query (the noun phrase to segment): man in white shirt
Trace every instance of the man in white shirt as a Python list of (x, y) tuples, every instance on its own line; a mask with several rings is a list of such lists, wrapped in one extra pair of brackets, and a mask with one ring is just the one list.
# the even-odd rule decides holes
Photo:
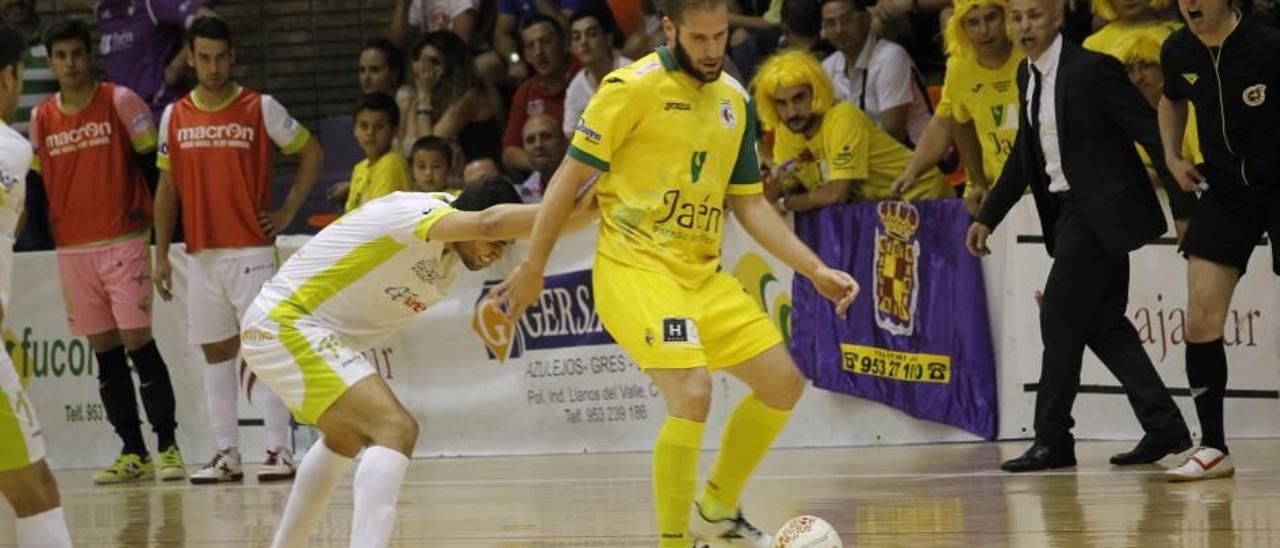
[(1017, 70), (1021, 120), (1014, 147), (995, 187), (968, 231), (967, 246), (974, 255), (987, 255), (986, 238), (1030, 187), (1039, 213), (1045, 244), (1053, 263), (1044, 287), (1040, 311), (1040, 327), (1044, 350), (1035, 408), (1035, 443), (1024, 455), (1003, 463), (1002, 469), (1011, 473), (1075, 466), (1071, 411), (1079, 385), (1084, 348), (1092, 350), (1120, 382), (1146, 434), (1134, 450), (1111, 457), (1112, 465), (1147, 464), (1192, 447), (1187, 427), (1145, 350), (1135, 328), (1125, 315), (1129, 288), (1129, 253), (1166, 232), (1165, 218), (1133, 142), (1138, 142), (1152, 158), (1162, 178), (1172, 179), (1165, 165), (1154, 110), (1127, 78), (1124, 67), (1116, 59), (1064, 41), (1059, 31), (1064, 13), (1058, 0), (1012, 0), (1008, 7), (1010, 31), (1028, 58)]
[(451, 31), (458, 35), (466, 44), (474, 46), (472, 41), (479, 22), (476, 0), (396, 0), (394, 11), (392, 16), (391, 39), (402, 46), (408, 45), (415, 34), (436, 31)]
[(583, 67), (572, 79), (566, 92), (563, 131), (570, 138), (576, 129), (579, 118), (597, 89), (602, 78), (611, 71), (632, 64), (632, 60), (614, 52), (622, 43), (621, 33), (608, 10), (593, 6), (575, 11), (570, 20), (570, 50)]
[(822, 0), (822, 35), (838, 49), (823, 61), (823, 67), (835, 86), (837, 98), (855, 103), (889, 134), (910, 147), (917, 142), (931, 115), (931, 109), (925, 88), (907, 51), (893, 42), (878, 39), (871, 30), (871, 17), (865, 0)]

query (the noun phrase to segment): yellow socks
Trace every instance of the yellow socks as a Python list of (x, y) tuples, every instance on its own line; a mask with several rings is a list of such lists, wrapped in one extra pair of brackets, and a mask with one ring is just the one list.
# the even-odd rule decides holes
[(740, 497), (747, 481), (754, 469), (767, 453), (773, 441), (783, 428), (791, 414), (791, 410), (779, 410), (766, 406), (752, 394), (745, 397), (733, 412), (724, 430), (721, 447), (714, 467), (699, 505), (704, 517), (713, 521), (736, 517)]
[(691, 541), (688, 530), (688, 523), (696, 486), (698, 459), (705, 423), (668, 416), (658, 434), (653, 455), (653, 479), (654, 497), (660, 536), (659, 547), (664, 548), (688, 548)]

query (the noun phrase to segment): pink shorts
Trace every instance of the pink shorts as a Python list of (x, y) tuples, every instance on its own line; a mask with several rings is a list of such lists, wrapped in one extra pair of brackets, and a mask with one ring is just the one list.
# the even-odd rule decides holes
[(136, 329), (150, 327), (153, 290), (149, 247), (141, 238), (99, 247), (58, 249), (57, 256), (70, 333), (74, 336), (94, 335), (117, 329)]

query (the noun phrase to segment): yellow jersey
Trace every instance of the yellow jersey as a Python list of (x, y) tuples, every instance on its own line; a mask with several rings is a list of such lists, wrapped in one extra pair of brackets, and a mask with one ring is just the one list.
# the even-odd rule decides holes
[[(820, 130), (810, 139), (783, 126), (776, 131), (773, 152), (778, 171), (784, 174), (783, 185), (790, 189), (802, 187), (807, 191), (812, 191), (832, 180), (858, 180), (854, 187), (855, 196), (863, 200), (883, 200), (892, 198), (891, 184), (905, 170), (912, 158), (912, 151), (874, 124), (864, 112), (852, 103), (841, 101), (822, 115)], [(951, 192), (945, 185), (942, 174), (935, 168), (930, 168), (903, 198), (910, 199), (926, 199), (946, 197)]]
[(749, 195), (763, 192), (756, 148), (756, 113), (745, 87), (724, 72), (715, 82), (701, 84), (681, 70), (666, 47), (659, 47), (655, 52), (606, 76), (580, 118), (567, 154), (604, 172), (596, 189), (602, 219), (596, 254), (621, 264), (674, 277), (679, 283), (695, 288), (718, 270), (723, 227), (726, 220), (726, 195)]
[(352, 173), (348, 197), (345, 206), (346, 211), (352, 211), (364, 203), (398, 191), (410, 191), (412, 178), (408, 163), (403, 155), (393, 148), (371, 164), (367, 158), (356, 165)]
[(941, 99), (936, 111), (937, 115), (949, 117), (959, 124), (973, 123), (982, 147), (984, 172), (991, 185), (998, 181), (1006, 161), (1013, 148), (1019, 124), (1019, 102), (1016, 78), (1018, 65), (1025, 57), (1016, 47), (1003, 65), (995, 69), (990, 69), (980, 64), (976, 56), (948, 58)]

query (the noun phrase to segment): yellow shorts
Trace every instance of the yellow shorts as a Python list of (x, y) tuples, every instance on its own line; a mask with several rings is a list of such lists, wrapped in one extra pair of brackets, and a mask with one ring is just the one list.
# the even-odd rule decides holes
[(626, 266), (603, 257), (598, 257), (593, 272), (593, 282), (597, 313), (607, 331), (641, 368), (687, 369), (704, 366), (715, 369), (738, 365), (783, 342), (781, 335), (760, 307), (751, 299), (737, 280), (722, 273), (717, 273), (695, 288), (685, 288), (672, 277)]

